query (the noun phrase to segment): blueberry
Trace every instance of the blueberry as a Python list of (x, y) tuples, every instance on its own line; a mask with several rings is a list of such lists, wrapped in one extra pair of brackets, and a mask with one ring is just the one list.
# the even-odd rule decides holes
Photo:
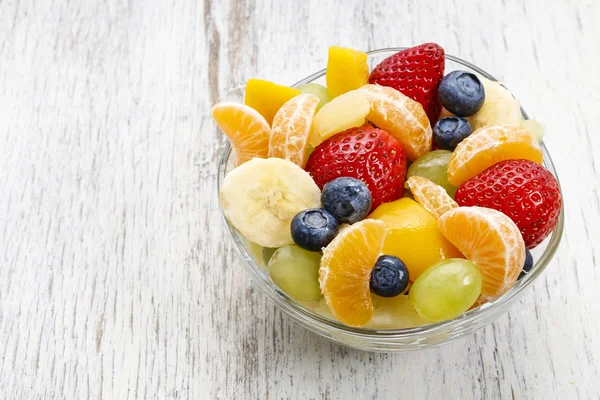
[(324, 186), (321, 197), (321, 201), (324, 208), (332, 214), (333, 214), (339, 223), (347, 223), (351, 224), (359, 221), (365, 218), (368, 214), (371, 208), (372, 202), (372, 196), (365, 183), (360, 180), (350, 177), (340, 177), (329, 182)]
[(533, 265), (534, 262), (533, 257), (529, 249), (526, 249), (526, 256), (522, 271), (518, 277), (518, 280), (522, 279), (523, 277), (527, 275), (528, 272), (532, 269)]
[(453, 151), (457, 146), (461, 142), (472, 133), (472, 128), (469, 122), (461, 117), (451, 116), (442, 118), (433, 126), (433, 139), (439, 148)]
[(472, 73), (458, 70), (450, 73), (443, 78), (438, 88), (438, 94), (441, 104), (450, 112), (458, 116), (466, 117), (475, 114), (483, 105), (485, 98), (484, 88), (478, 77)]
[(302, 211), (295, 216), (291, 223), (291, 234), (294, 241), (298, 246), (306, 250), (317, 252), (328, 245), (333, 240), (337, 233), (338, 223), (333, 215), (324, 209), (319, 209), (315, 208)]
[(384, 297), (393, 297), (402, 293), (405, 291), (409, 283), (409, 273), (405, 264), (398, 258), (394, 256), (384, 255), (379, 257), (371, 274), (370, 283), (370, 290), (377, 295)]

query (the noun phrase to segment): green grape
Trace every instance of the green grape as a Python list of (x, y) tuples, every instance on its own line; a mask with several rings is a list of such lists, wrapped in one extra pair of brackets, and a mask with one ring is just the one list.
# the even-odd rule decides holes
[(447, 150), (436, 150), (427, 153), (412, 163), (407, 172), (407, 178), (414, 176), (419, 176), (424, 177), (445, 188), (448, 194), (453, 198), (457, 189), (457, 187), (448, 182), (447, 171), (448, 165), (452, 152)]
[(320, 101), (317, 107), (317, 111), (325, 104), (329, 102), (331, 99), (328, 93), (327, 88), (321, 85), (313, 83), (307, 83), (309, 84), (304, 84), (297, 87), (302, 93), (307, 93), (315, 95), (319, 98)]
[(392, 297), (383, 297), (371, 294), (374, 310), (373, 317), (366, 327), (376, 329), (399, 329), (417, 327), (428, 323), (421, 318), (414, 308), (410, 303), (407, 295), (400, 295)]
[(266, 247), (262, 248), (262, 257), (265, 264), (267, 266), (272, 256), (275, 252), (278, 249), (276, 248), (269, 248)]
[(430, 267), (418, 277), (410, 288), (409, 301), (423, 319), (434, 322), (452, 319), (460, 315), (466, 311), (473, 305), (480, 295), (482, 283), (482, 274), (476, 266), (468, 260), (455, 258), (443, 260)]
[(247, 248), (250, 255), (253, 260), (262, 268), (266, 268), (268, 264), (264, 261), (263, 252), (263, 247), (259, 245), (248, 240), (246, 240)]
[(288, 245), (276, 250), (269, 262), (268, 267), (269, 274), (274, 283), (282, 290), (291, 297), (298, 301), (317, 301), (322, 297), (318, 280), (321, 254), (307, 251), (295, 245)]
[(324, 298), (322, 296), (319, 301), (315, 302), (306, 303), (305, 306), (314, 312), (322, 316), (332, 320), (337, 320), (331, 311)]

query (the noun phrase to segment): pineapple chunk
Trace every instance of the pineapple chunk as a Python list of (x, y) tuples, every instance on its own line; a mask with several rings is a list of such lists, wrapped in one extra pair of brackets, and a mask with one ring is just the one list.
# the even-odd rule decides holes
[(318, 111), (313, 119), (310, 140), (310, 144), (315, 147), (333, 135), (351, 128), (363, 125), (370, 110), (370, 104), (365, 94), (358, 90), (354, 90), (337, 97), (325, 105)]

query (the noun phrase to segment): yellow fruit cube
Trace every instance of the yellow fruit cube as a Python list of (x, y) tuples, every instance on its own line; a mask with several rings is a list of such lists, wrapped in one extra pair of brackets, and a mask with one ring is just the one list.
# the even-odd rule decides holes
[(269, 81), (257, 79), (250, 79), (247, 83), (245, 93), (245, 104), (251, 107), (260, 113), (267, 121), (271, 125), (275, 115), (282, 105), (292, 98), (302, 93), (297, 89), (277, 84)]
[(368, 218), (384, 221), (387, 227), (387, 232), (382, 253), (396, 256), (405, 263), (409, 271), (410, 279), (414, 280), (430, 266), (441, 260), (449, 258), (465, 258), (443, 235), (438, 227), (438, 221), (424, 208), (413, 200), (404, 197), (398, 200), (380, 205)]
[(354, 127), (358, 127), (364, 124), (367, 116), (370, 110), (370, 104), (366, 96), (363, 92), (357, 90), (353, 90), (338, 97), (326, 104), (317, 112), (312, 121), (312, 129), (309, 141), (312, 146), (315, 147), (330, 137), (338, 133)]
[(326, 81), (329, 94), (333, 98), (349, 91), (357, 89), (368, 83), (369, 73), (367, 62), (367, 53), (361, 52), (347, 48), (337, 47), (329, 47), (328, 60), (326, 74)]

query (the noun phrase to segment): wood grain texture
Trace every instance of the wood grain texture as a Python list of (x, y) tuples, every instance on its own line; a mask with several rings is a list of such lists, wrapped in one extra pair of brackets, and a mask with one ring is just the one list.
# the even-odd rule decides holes
[[(596, 1), (361, 1), (193, 0), (172, 1), (30, 1), (0, 1), (0, 399), (299, 399), (303, 398), (418, 399), (599, 399), (600, 365), (600, 138), (598, 134), (600, 7)], [(337, 346), (298, 327), (279, 311), (251, 284), (226, 237), (217, 209), (216, 183), (217, 159), (224, 145), (209, 116), (210, 106), (219, 99), (237, 97), (248, 77), (261, 77), (289, 84), (325, 66), (327, 47), (335, 44), (362, 49), (416, 44), (436, 40), (450, 53), (472, 61), (503, 80), (532, 115), (547, 126), (547, 143), (561, 177), (566, 207), (566, 227), (562, 245), (547, 271), (519, 303), (493, 324), (469, 337), (438, 349), (393, 355), (364, 353)]]

